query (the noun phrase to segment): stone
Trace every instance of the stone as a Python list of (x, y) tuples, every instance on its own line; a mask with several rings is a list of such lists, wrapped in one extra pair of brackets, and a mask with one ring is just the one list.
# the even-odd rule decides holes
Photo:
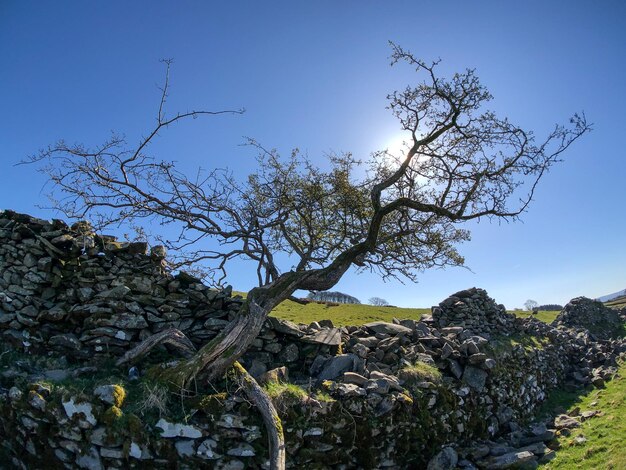
[(105, 291), (101, 292), (96, 295), (97, 298), (101, 298), (107, 300), (121, 300), (132, 291), (127, 286), (121, 285)]
[(430, 460), (427, 466), (427, 470), (451, 470), (456, 468), (458, 460), (458, 454), (452, 447), (446, 447), (443, 449)]
[(158, 428), (161, 428), (161, 437), (170, 438), (189, 438), (194, 439), (202, 437), (202, 431), (195, 426), (178, 423), (172, 423), (162, 418), (154, 425)]
[(66, 380), (70, 375), (70, 371), (63, 369), (50, 369), (52, 370), (47, 370), (43, 372), (45, 379), (54, 382), (60, 382)]
[(193, 456), (195, 454), (194, 445), (195, 440), (189, 439), (183, 439), (175, 441), (175, 448), (179, 456), (182, 458)]
[(318, 437), (323, 435), (324, 434), (324, 430), (322, 428), (318, 427), (313, 427), (308, 429), (304, 432), (303, 437)]
[(412, 329), (401, 325), (382, 321), (375, 321), (377, 322), (372, 322), (362, 325), (375, 333), (382, 333), (391, 335), (406, 334), (412, 334)]
[(280, 343), (276, 342), (274, 342), (267, 344), (264, 348), (264, 350), (269, 352), (275, 354), (279, 353), (282, 349), (282, 347)]
[(475, 353), (468, 357), (468, 360), (470, 364), (475, 365), (480, 365), (484, 363), (488, 358), (487, 354), (481, 353)]
[(62, 405), (68, 418), (72, 419), (76, 416), (78, 416), (79, 420), (83, 420), (91, 426), (96, 426), (97, 421), (93, 413), (93, 408), (91, 404), (87, 402), (76, 403), (74, 398), (70, 398), (67, 402), (62, 402)]
[(34, 391), (30, 391), (28, 400), (29, 404), (31, 407), (40, 411), (43, 412), (46, 410), (46, 402), (44, 398), (38, 393)]
[(342, 384), (337, 385), (335, 390), (336, 390), (338, 394), (342, 397), (353, 397), (366, 396), (367, 394), (366, 390), (354, 384)]
[(56, 346), (67, 349), (77, 351), (81, 349), (82, 345), (78, 338), (73, 334), (61, 334), (53, 336), (48, 340), (48, 344), (52, 346)]
[(281, 353), (281, 357), (285, 362), (290, 363), (297, 361), (299, 357), (299, 350), (298, 346), (294, 343), (290, 343), (285, 347)]
[(100, 449), (100, 455), (102, 458), (115, 459), (122, 459), (124, 458), (124, 454), (122, 450), (123, 449), (120, 449), (103, 447), (101, 448)]
[(357, 372), (363, 369), (363, 362), (359, 357), (353, 354), (342, 354), (331, 358), (324, 366), (317, 378), (320, 380), (331, 380), (336, 378), (342, 376), (344, 372)]
[(94, 389), (93, 393), (97, 397), (104, 403), (110, 405), (114, 405), (121, 409), (122, 406), (126, 395), (124, 390), (121, 386), (117, 385), (103, 385)]
[(229, 449), (226, 453), (231, 456), (238, 457), (253, 457), (257, 454), (254, 449), (250, 444), (244, 443), (240, 443), (239, 445), (233, 448)]
[(199, 444), (196, 450), (196, 455), (201, 458), (206, 459), (213, 460), (218, 459), (222, 457), (221, 455), (215, 452), (217, 446), (217, 442), (212, 439), (206, 439)]
[(367, 378), (361, 375), (354, 372), (345, 372), (342, 379), (344, 383), (354, 384), (360, 386), (362, 386), (368, 382)]
[(289, 377), (289, 373), (287, 367), (284, 366), (277, 368), (268, 371), (262, 375), (260, 379), (260, 383), (264, 384), (272, 382), (287, 382)]
[(268, 317), (267, 322), (271, 329), (283, 334), (298, 337), (305, 335), (299, 328), (297, 324), (287, 320), (283, 320), (272, 317)]
[(23, 392), (18, 388), (14, 386), (9, 389), (8, 395), (9, 397), (12, 401), (17, 401), (21, 399), (23, 395)]
[(555, 418), (555, 422), (554, 423), (557, 430), (568, 429), (576, 428), (580, 426), (580, 422), (576, 419), (565, 414), (561, 414)]
[(479, 462), (481, 466), (488, 470), (497, 470), (513, 468), (517, 468), (522, 465), (530, 462), (536, 460), (536, 456), (533, 453), (526, 451), (520, 452), (511, 452)]
[(100, 454), (95, 446), (91, 446), (85, 454), (79, 455), (76, 459), (76, 465), (80, 468), (91, 470), (101, 470), (104, 468), (101, 461)]
[(484, 370), (471, 366), (467, 366), (463, 373), (462, 380), (477, 391), (481, 392), (484, 388), (488, 374)]
[(333, 346), (339, 346), (342, 340), (341, 335), (341, 330), (337, 328), (328, 328), (326, 329), (322, 329), (310, 335), (307, 335), (302, 338), (304, 341), (312, 343)]

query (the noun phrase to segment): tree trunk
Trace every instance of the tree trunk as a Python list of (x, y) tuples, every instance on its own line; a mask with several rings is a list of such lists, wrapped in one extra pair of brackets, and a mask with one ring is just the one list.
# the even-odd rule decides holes
[(257, 408), (261, 414), (268, 434), (270, 459), (270, 466), (271, 470), (284, 470), (286, 454), (284, 437), (282, 423), (274, 406), (266, 392), (262, 389), (253, 377), (243, 368), (239, 362), (234, 362), (233, 369), (240, 385), (244, 390), (248, 398)]

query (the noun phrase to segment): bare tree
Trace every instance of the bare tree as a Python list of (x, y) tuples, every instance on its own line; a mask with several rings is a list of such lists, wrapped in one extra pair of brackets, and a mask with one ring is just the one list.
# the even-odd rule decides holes
[[(59, 142), (29, 159), (40, 164), (57, 189), (53, 206), (72, 218), (90, 218), (99, 226), (115, 223), (140, 223), (143, 218), (177, 226), (178, 236), (164, 242), (178, 254), (177, 267), (199, 262), (211, 262), (211, 281), (223, 282), (229, 262), (239, 257), (255, 263), (259, 284), (249, 292), (238, 315), (211, 341), (189, 358), (164, 371), (164, 378), (180, 386), (200, 375), (210, 379), (222, 376), (250, 346), (271, 310), (297, 290), (320, 291), (332, 288), (352, 266), (388, 277), (405, 277), (413, 281), (418, 272), (437, 266), (463, 266), (464, 260), (455, 247), (470, 237), (462, 223), (482, 218), (515, 219), (528, 207), (538, 182), (572, 143), (590, 129), (583, 115), (573, 115), (569, 127), (558, 125), (542, 140), (484, 107), (492, 97), (470, 69), (446, 79), (437, 75), (438, 62), (426, 63), (393, 44), (392, 65), (401, 62), (415, 69), (422, 82), (389, 95), (389, 107), (407, 136), (403, 155), (391, 155), (386, 151), (375, 152), (365, 165), (350, 154), (331, 155), (329, 170), (323, 170), (295, 151), (287, 158), (253, 140), (249, 142), (258, 152), (258, 170), (243, 180), (225, 170), (199, 171), (193, 178), (179, 172), (172, 162), (157, 160), (149, 155), (150, 146), (162, 130), (184, 119), (240, 111), (194, 111), (167, 117), (165, 107), (169, 84), (166, 76), (154, 128), (134, 147), (116, 134), (95, 149)], [(278, 260), (289, 260), (281, 267)]]
[(532, 311), (536, 310), (539, 304), (534, 300), (528, 299), (524, 304), (526, 310), (528, 311)]
[(382, 298), (378, 297), (373, 297), (368, 300), (368, 303), (374, 306), (388, 306), (390, 305), (388, 301)]

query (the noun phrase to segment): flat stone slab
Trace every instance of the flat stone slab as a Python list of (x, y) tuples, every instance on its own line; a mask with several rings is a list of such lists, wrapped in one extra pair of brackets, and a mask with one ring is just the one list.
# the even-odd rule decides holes
[(368, 323), (364, 325), (364, 326), (375, 333), (383, 333), (391, 335), (404, 334), (409, 334), (413, 332), (410, 328), (392, 323), (380, 321), (375, 322)]
[(306, 342), (324, 345), (335, 346), (339, 346), (342, 340), (341, 335), (341, 330), (337, 328), (329, 328), (320, 330), (310, 335), (308, 335), (302, 338)]

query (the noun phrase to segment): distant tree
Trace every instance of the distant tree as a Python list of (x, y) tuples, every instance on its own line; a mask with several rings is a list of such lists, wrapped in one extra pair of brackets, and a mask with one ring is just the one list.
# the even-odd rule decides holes
[(382, 298), (378, 297), (373, 297), (368, 300), (368, 303), (374, 306), (388, 306), (390, 305), (388, 301)]
[[(89, 217), (97, 227), (145, 221), (167, 224), (180, 231), (164, 242), (178, 258), (173, 261), (178, 268), (197, 262), (211, 263), (214, 283), (222, 283), (231, 260), (245, 259), (254, 263), (259, 284), (248, 293), (237, 316), (193, 356), (163, 368), (160, 378), (179, 390), (195, 379), (216, 379), (231, 369), (244, 378), (250, 396), (261, 409), (273, 443), (271, 454), (272, 468), (284, 468), (284, 439), (271, 408), (271, 402), (238, 361), (259, 333), (270, 311), (297, 290), (322, 291), (332, 288), (351, 267), (377, 272), (384, 278), (404, 276), (412, 281), (424, 269), (465, 264), (455, 246), (470, 239), (466, 222), (481, 219), (515, 219), (527, 209), (540, 180), (571, 144), (590, 129), (583, 115), (573, 115), (569, 128), (558, 124), (543, 140), (485, 107), (492, 97), (471, 69), (446, 78), (439, 76), (438, 62), (428, 63), (392, 44), (392, 64), (406, 63), (423, 78), (419, 83), (389, 94), (389, 107), (407, 138), (404, 154), (392, 155), (385, 151), (375, 152), (365, 165), (350, 154), (331, 155), (328, 169), (321, 169), (294, 150), (286, 160), (253, 140), (249, 143), (259, 152), (258, 168), (246, 180), (224, 170), (199, 171), (188, 177), (170, 160), (156, 160), (149, 151), (163, 130), (185, 119), (229, 113), (234, 111), (192, 111), (168, 116), (165, 109), (169, 79), (167, 73), (154, 126), (134, 147), (118, 134), (93, 148), (61, 141), (28, 160), (40, 163), (53, 184), (52, 205), (71, 219)], [(164, 339), (162, 335), (147, 342), (135, 354)], [(182, 345), (179, 335), (169, 341)]]
[(540, 305), (536, 307), (537, 310), (546, 311), (561, 311), (563, 308), (563, 306), (559, 304), (543, 304), (545, 305)]
[(538, 302), (530, 299), (524, 303), (525, 308), (527, 311), (531, 311), (536, 310), (538, 306)]
[(340, 303), (347, 304), (360, 304), (361, 302), (357, 298), (341, 292), (333, 291), (323, 291), (319, 292), (310, 292), (307, 296), (308, 299), (319, 301)]

